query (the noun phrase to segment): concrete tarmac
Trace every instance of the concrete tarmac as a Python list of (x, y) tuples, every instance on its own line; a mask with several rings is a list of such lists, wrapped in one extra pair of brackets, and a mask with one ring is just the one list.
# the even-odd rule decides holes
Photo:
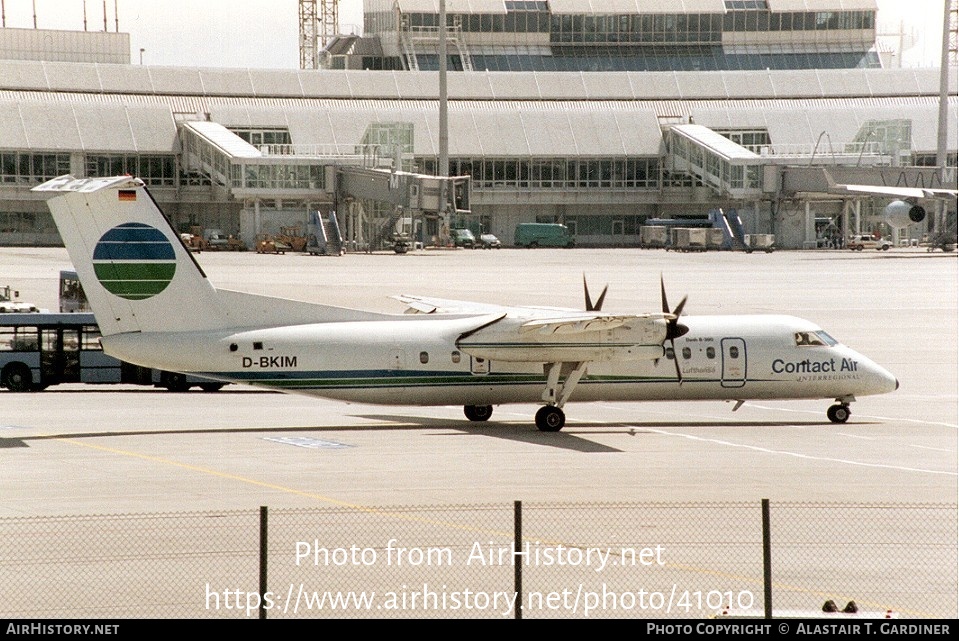
[[(567, 425), (559, 434), (542, 434), (532, 425), (536, 405), (499, 406), (486, 424), (469, 423), (460, 407), (388, 407), (351, 404), (229, 386), (217, 393), (178, 393), (133, 386), (60, 385), (37, 393), (0, 392), (4, 409), (0, 427), (0, 517), (279, 507), (457, 504), (523, 501), (598, 502), (785, 501), (955, 503), (957, 496), (959, 310), (956, 255), (915, 249), (868, 252), (681, 253), (638, 249), (504, 250), (427, 250), (406, 254), (351, 254), (340, 257), (203, 252), (196, 258), (216, 287), (373, 310), (402, 312), (403, 305), (388, 296), (404, 293), (497, 303), (582, 307), (584, 273), (595, 297), (609, 283), (605, 311), (643, 312), (660, 310), (659, 278), (662, 273), (672, 306), (687, 294), (686, 314), (786, 313), (804, 317), (893, 372), (902, 383), (896, 393), (857, 400), (848, 424), (832, 425), (824, 415), (830, 401), (748, 402), (735, 413), (727, 402), (576, 403), (575, 395), (566, 407)], [(0, 248), (0, 280), (20, 291), (22, 299), (56, 310), (58, 270), (72, 267), (64, 249)]]

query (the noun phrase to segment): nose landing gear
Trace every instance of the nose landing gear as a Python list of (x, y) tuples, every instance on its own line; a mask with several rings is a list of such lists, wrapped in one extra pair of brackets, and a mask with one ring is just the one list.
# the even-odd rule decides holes
[(828, 408), (827, 412), (827, 416), (832, 423), (846, 423), (850, 417), (851, 413), (848, 403), (838, 403)]

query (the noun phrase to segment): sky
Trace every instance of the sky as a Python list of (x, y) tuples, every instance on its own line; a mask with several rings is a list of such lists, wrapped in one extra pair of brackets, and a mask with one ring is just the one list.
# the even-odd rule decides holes
[[(43, 29), (84, 30), (84, 5), (86, 9), (86, 29), (103, 32), (105, 12), (108, 31), (117, 31), (117, 13), (120, 30), (131, 34), (131, 63), (138, 64), (141, 58), (144, 65), (284, 69), (297, 69), (299, 65), (298, 40), (298, 1), (294, 0), (2, 0), (6, 27), (33, 28), (36, 6), (36, 27)], [(878, 0), (880, 33), (902, 30), (917, 41), (903, 55), (903, 66), (939, 66), (942, 31), (943, 0)], [(362, 0), (339, 0), (340, 32), (362, 33)]]

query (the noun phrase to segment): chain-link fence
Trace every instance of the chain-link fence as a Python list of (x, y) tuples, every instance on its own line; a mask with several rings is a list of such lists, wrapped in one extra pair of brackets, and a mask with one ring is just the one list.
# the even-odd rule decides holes
[(0, 617), (290, 618), (295, 617), (402, 618), (436, 617), (475, 618), (696, 617), (763, 612), (769, 598), (773, 614), (817, 612), (830, 599), (841, 608), (853, 600), (862, 612), (911, 617), (957, 617), (957, 505), (771, 503), (749, 503), (539, 504), (321, 508), (0, 519)]

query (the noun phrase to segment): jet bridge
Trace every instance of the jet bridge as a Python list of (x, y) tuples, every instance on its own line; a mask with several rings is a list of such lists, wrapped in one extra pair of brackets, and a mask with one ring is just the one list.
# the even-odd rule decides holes
[[(442, 177), (395, 170), (401, 159), (379, 155), (384, 145), (374, 143), (350, 145), (273, 145), (253, 146), (219, 123), (208, 121), (189, 121), (182, 124), (180, 134), (184, 170), (202, 177), (234, 199), (252, 203), (254, 235), (262, 232), (261, 203), (281, 201), (302, 203), (304, 212), (316, 209), (317, 205), (345, 212), (345, 238), (357, 246), (367, 246), (373, 239), (376, 222), (418, 217), (435, 218), (442, 212), (449, 214), (470, 214), (470, 180), (468, 176)], [(363, 203), (377, 202), (377, 209), (389, 209), (386, 216), (367, 213)]]
[[(348, 241), (353, 245), (366, 247), (379, 245), (397, 234), (417, 234), (415, 229), (397, 230), (396, 225), (408, 220), (411, 228), (413, 219), (425, 219), (432, 222), (441, 217), (441, 212), (451, 215), (466, 215), (470, 213), (470, 176), (444, 177), (401, 171), (353, 167), (339, 167), (337, 171), (336, 201), (346, 206)], [(392, 210), (388, 216), (376, 216), (363, 207), (364, 200), (391, 206)], [(448, 235), (448, 231), (436, 228), (437, 236)]]
[(687, 173), (713, 189), (718, 195), (740, 200), (759, 199), (763, 194), (763, 160), (759, 155), (704, 126), (688, 124), (671, 126), (666, 137), (669, 151), (667, 161), (674, 171)]

